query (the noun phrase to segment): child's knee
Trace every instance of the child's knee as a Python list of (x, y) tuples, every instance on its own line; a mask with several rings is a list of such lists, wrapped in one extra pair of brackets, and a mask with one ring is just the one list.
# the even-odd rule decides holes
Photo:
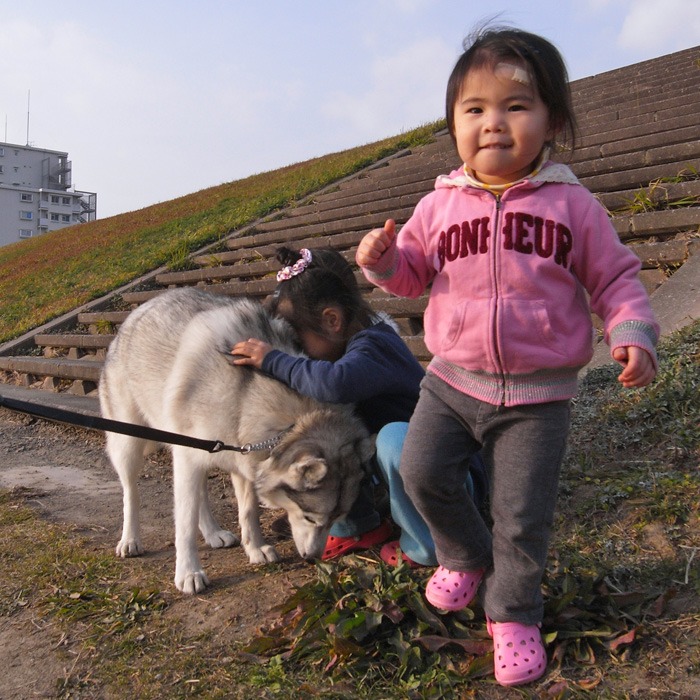
[(398, 472), (401, 453), (407, 430), (408, 423), (404, 422), (393, 422), (382, 427), (377, 435), (376, 444), (376, 456), (379, 467), (385, 477), (390, 482), (389, 473)]

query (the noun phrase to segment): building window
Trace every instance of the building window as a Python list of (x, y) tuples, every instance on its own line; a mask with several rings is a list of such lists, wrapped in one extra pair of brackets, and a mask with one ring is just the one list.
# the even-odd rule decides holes
[(33, 236), (33, 231), (30, 229), (19, 229), (19, 238), (29, 238)]
[(24, 210), (20, 210), (19, 215), (20, 219), (25, 220), (33, 220), (33, 212)]
[(56, 213), (51, 213), (50, 216), (51, 221), (58, 222), (59, 220), (59, 215)]
[(62, 214), (61, 217), (61, 221), (64, 223), (70, 223), (70, 215), (66, 214)]
[(62, 204), (65, 205), (70, 205), (71, 203), (71, 198), (69, 197), (62, 197)]
[(4, 173), (4, 166), (2, 165), (0, 165), (0, 174)]
[(29, 193), (20, 193), (20, 200), (23, 202), (32, 202), (33, 200), (33, 194)]
[(5, 155), (5, 151), (4, 147), (0, 147), (0, 157), (4, 156)]
[(56, 195), (52, 195), (50, 198), (51, 203), (55, 204), (59, 204), (60, 202), (60, 198), (57, 196)]

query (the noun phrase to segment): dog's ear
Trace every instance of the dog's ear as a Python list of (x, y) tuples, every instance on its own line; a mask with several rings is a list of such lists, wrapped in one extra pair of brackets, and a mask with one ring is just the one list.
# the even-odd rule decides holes
[(328, 471), (328, 466), (324, 460), (314, 457), (307, 457), (295, 462), (289, 467), (288, 475), (295, 489), (301, 491), (312, 489), (318, 486), (318, 485), (326, 475)]

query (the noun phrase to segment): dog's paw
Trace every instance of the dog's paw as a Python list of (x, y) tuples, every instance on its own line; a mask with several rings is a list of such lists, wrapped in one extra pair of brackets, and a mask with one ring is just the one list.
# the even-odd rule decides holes
[(256, 548), (251, 547), (247, 549), (247, 554), (251, 564), (262, 564), (279, 561), (280, 557), (272, 545), (264, 545), (262, 547)]
[(176, 573), (175, 580), (175, 585), (177, 589), (186, 594), (190, 595), (204, 591), (209, 584), (209, 580), (204, 571), (201, 569), (197, 571), (190, 571), (183, 574)]
[(235, 546), (240, 544), (239, 538), (233, 533), (227, 530), (220, 529), (206, 536), (206, 541), (209, 546), (213, 548), (226, 548)]
[(135, 557), (143, 554), (144, 550), (139, 540), (135, 539), (123, 539), (117, 544), (115, 552), (117, 556), (122, 558)]

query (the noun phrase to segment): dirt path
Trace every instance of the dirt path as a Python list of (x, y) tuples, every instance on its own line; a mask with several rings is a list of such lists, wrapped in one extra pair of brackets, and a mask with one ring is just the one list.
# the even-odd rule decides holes
[[(290, 539), (276, 537), (268, 527), (281, 512), (264, 512), (263, 526), (270, 541), (274, 542), (283, 560), (273, 575), (264, 567), (251, 567), (240, 547), (224, 550), (210, 550), (202, 543), (201, 554), (213, 587), (205, 595), (189, 597), (178, 593), (173, 584), (174, 558), (170, 464), (167, 452), (150, 457), (140, 482), (142, 501), (142, 534), (147, 553), (143, 559), (161, 582), (169, 603), (167, 612), (185, 632), (198, 633), (215, 627), (217, 634), (232, 640), (247, 640), (266, 622), (274, 617), (273, 607), (287, 598), (294, 586), (303, 583), (313, 575), (314, 569), (299, 559)], [(119, 539), (121, 528), (121, 486), (103, 451), (103, 434), (37, 420), (0, 408), (0, 488), (16, 490), (35, 511), (48, 521), (68, 526), (95, 550), (111, 552)], [(18, 700), (55, 697), (57, 679), (66, 677), (74, 660), (44, 621), (27, 611), (0, 619), (0, 679), (0, 700)], [(213, 508), (222, 524), (237, 532), (235, 508), (231, 502), (232, 489), (226, 476), (217, 474), (208, 480)], [(137, 560), (123, 560), (129, 576), (138, 570)]]
[[(300, 561), (291, 540), (276, 538), (269, 525), (281, 512), (265, 511), (262, 528), (284, 558), (279, 565), (252, 567), (240, 547), (211, 551), (202, 544), (200, 552), (212, 585), (203, 595), (184, 596), (173, 585), (174, 563), (170, 461), (166, 452), (150, 458), (140, 482), (142, 497), (142, 532), (147, 554), (139, 559), (119, 560), (125, 582), (134, 587), (156, 586), (166, 601), (165, 619), (189, 638), (210, 631), (225, 649), (233, 642), (248, 641), (263, 626), (277, 617), (275, 606), (287, 599), (294, 588), (316, 577), (314, 568)], [(121, 525), (121, 487), (103, 452), (103, 434), (37, 420), (0, 408), (0, 489), (13, 489), (46, 521), (60, 524), (76, 534), (91, 551), (111, 554), (119, 538)], [(651, 628), (641, 642), (636, 663), (626, 663), (615, 673), (614, 688), (626, 690), (608, 697), (652, 698), (659, 700), (690, 700), (700, 697), (700, 679), (697, 662), (697, 592), (685, 585), (679, 596), (669, 602), (668, 621), (656, 622), (657, 638)], [(82, 679), (92, 672), (78, 645), (65, 638), (54, 623), (29, 606), (0, 619), (0, 700), (25, 700), (57, 697), (57, 682), (80, 670)], [(217, 473), (208, 480), (212, 504), (219, 522), (237, 531), (235, 507), (231, 504), (231, 486), (227, 478)], [(479, 690), (479, 697), (516, 697), (487, 684)], [(94, 700), (111, 697), (89, 689), (71, 697)], [(668, 546), (657, 522), (655, 532), (664, 546)]]

